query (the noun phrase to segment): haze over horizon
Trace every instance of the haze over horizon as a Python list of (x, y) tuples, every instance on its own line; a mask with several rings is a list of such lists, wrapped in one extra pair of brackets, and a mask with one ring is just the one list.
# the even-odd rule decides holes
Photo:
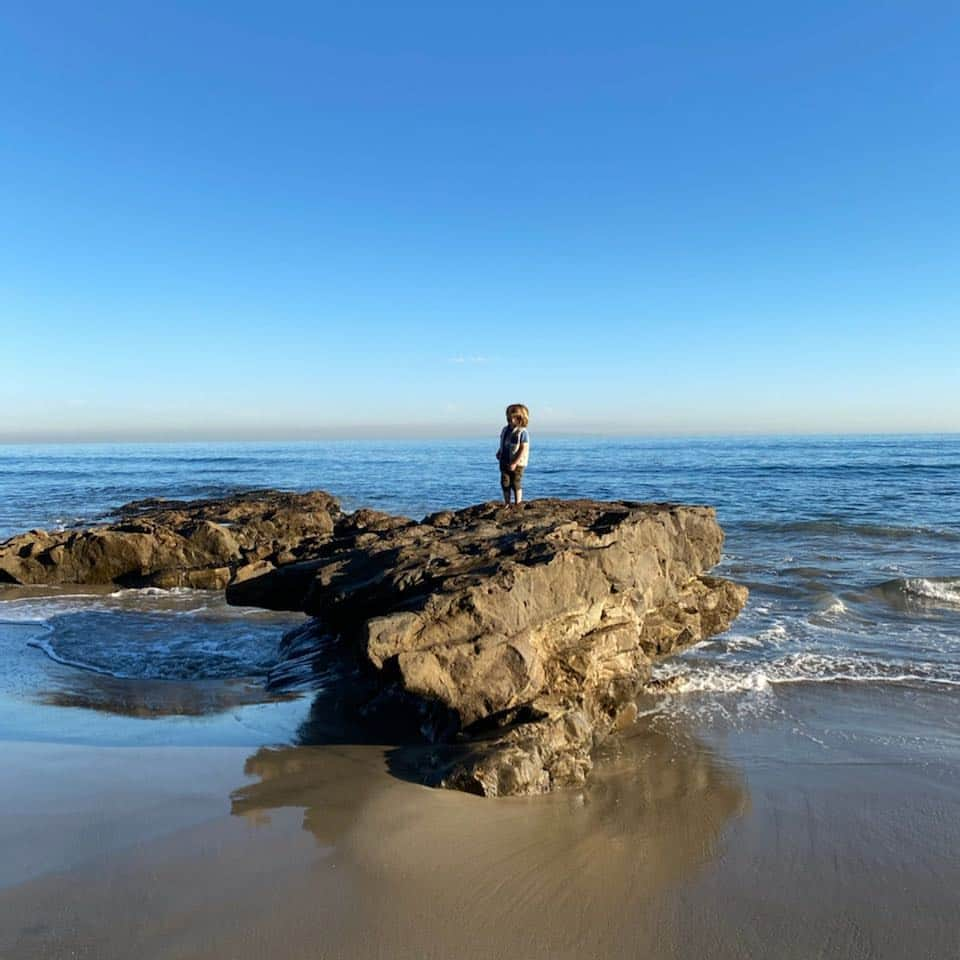
[(960, 126), (958, 120), (960, 17), (950, 3), (885, 4), (862, 1), (792, 9), (741, 2), (723, 5), (514, 4), (467, 11), (444, 5), (225, 4), (10, 3), (4, 21), (0, 212), (7, 227), (0, 244), (0, 442), (496, 434), (507, 402), (527, 403), (534, 431), (653, 434), (960, 432), (960, 292)]
[[(0, 446), (129, 445), (179, 444), (224, 445), (249, 443), (255, 445), (315, 443), (346, 441), (461, 441), (485, 438), (493, 444), (500, 424), (455, 426), (431, 423), (427, 424), (359, 424), (337, 428), (246, 430), (156, 429), (150, 432), (135, 427), (124, 433), (115, 429), (98, 430), (94, 429), (26, 434), (0, 434)], [(684, 429), (641, 429), (627, 425), (594, 424), (586, 423), (564, 427), (539, 425), (536, 434), (538, 447), (546, 438), (617, 438), (654, 441), (689, 440), (718, 441), (755, 438), (811, 439), (850, 438), (946, 437), (956, 436), (960, 431), (911, 428), (879, 430), (862, 429), (812, 430), (777, 428), (730, 430)]]

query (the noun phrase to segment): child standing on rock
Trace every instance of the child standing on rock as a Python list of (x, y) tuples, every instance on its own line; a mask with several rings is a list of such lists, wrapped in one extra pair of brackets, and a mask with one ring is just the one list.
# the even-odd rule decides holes
[(529, 435), (527, 429), (529, 422), (529, 410), (524, 404), (511, 404), (506, 409), (507, 424), (501, 431), (499, 448), (496, 455), (500, 463), (501, 485), (504, 501), (508, 505), (511, 501), (511, 490), (516, 504), (522, 503), (522, 475), (529, 458)]

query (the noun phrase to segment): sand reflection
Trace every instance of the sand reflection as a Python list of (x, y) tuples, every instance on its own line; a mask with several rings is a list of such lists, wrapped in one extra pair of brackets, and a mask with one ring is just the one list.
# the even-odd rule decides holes
[[(599, 761), (588, 789), (543, 797), (490, 800), (418, 786), (384, 774), (384, 751), (369, 747), (297, 747), (260, 750), (248, 759), (245, 770), (260, 781), (237, 789), (232, 796), (232, 812), (259, 823), (270, 818), (270, 811), (292, 806), (304, 809), (303, 826), (365, 891), (354, 922), (377, 926), (421, 913), (453, 919), (453, 930), (464, 932), (497, 916), (498, 936), (514, 944), (522, 940), (531, 909), (539, 914), (537, 927), (561, 934), (576, 917), (576, 929), (595, 928), (600, 939), (604, 923), (695, 873), (715, 855), (727, 824), (748, 807), (746, 788), (740, 776), (695, 738), (675, 729), (660, 730), (655, 723), (639, 726)], [(477, 927), (471, 935), (489, 937)]]
[(200, 717), (226, 713), (239, 707), (266, 702), (295, 699), (293, 695), (267, 695), (259, 684), (242, 681), (159, 681), (122, 679), (76, 671), (64, 677), (63, 687), (38, 691), (34, 698), (42, 704), (64, 708), (80, 708), (107, 714), (144, 719), (172, 716)]

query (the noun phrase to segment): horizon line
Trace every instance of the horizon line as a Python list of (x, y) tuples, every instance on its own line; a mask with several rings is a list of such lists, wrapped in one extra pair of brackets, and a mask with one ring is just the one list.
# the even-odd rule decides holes
[[(493, 434), (491, 428), (472, 427), (457, 429), (440, 429), (413, 424), (388, 426), (371, 425), (301, 431), (273, 431), (260, 433), (230, 434), (227, 430), (208, 433), (190, 431), (176, 432), (162, 431), (152, 434), (119, 432), (115, 431), (23, 434), (0, 434), (0, 446), (112, 444), (243, 443), (300, 443), (359, 440), (371, 441), (434, 440), (458, 440), (477, 439)], [(821, 430), (805, 428), (772, 430), (767, 428), (732, 430), (642, 430), (634, 428), (585, 427), (546, 427), (533, 430), (537, 436), (564, 438), (684, 439), (843, 437), (947, 437), (960, 435), (960, 429), (877, 429)]]

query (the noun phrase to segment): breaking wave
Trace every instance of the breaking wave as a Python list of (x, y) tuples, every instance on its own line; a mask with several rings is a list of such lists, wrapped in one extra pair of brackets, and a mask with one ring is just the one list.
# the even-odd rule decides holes
[(874, 588), (884, 599), (901, 609), (925, 606), (944, 606), (952, 608), (960, 608), (960, 577), (903, 577), (884, 582)]
[(813, 683), (857, 683), (894, 685), (960, 687), (960, 665), (919, 660), (907, 661), (882, 661), (864, 656), (805, 652), (790, 655), (778, 660), (760, 664), (689, 664), (679, 661), (662, 664), (655, 668), (654, 677), (659, 687), (671, 694), (769, 692), (778, 685)]

